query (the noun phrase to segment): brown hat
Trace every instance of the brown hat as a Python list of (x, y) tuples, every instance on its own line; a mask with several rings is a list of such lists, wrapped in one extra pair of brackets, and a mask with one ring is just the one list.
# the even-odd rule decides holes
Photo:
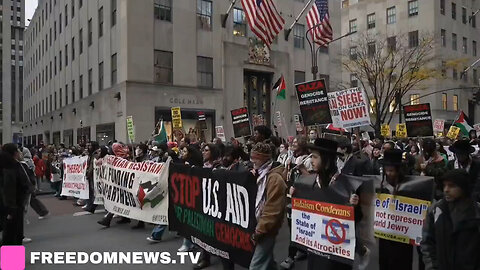
[(272, 156), (272, 150), (269, 144), (263, 143), (264, 142), (259, 142), (254, 145), (251, 151), (251, 156), (255, 158), (262, 159), (270, 159)]

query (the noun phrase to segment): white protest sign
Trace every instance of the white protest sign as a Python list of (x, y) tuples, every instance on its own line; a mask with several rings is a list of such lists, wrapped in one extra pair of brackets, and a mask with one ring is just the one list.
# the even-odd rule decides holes
[(445, 120), (441, 119), (436, 119), (434, 122), (433, 126), (433, 130), (436, 132), (444, 132), (444, 126)]
[(368, 105), (369, 100), (364, 91), (357, 87), (354, 88), (328, 93), (329, 105), (332, 118), (332, 122), (334, 126), (344, 128), (351, 128), (365, 126), (371, 124)]
[(67, 158), (63, 160), (64, 177), (62, 185), (62, 189), (61, 196), (71, 196), (82, 199), (89, 199), (89, 186), (88, 182), (86, 178), (86, 172), (87, 168), (88, 156), (74, 156), (76, 157)]
[(108, 155), (102, 159), (95, 161), (94, 173), (95, 191), (96, 197), (102, 197), (95, 200), (99, 204), (103, 201), (106, 210), (111, 213), (145, 222), (164, 225), (168, 224), (168, 171), (170, 160), (169, 158), (166, 163), (142, 162), (133, 162), (117, 157)]

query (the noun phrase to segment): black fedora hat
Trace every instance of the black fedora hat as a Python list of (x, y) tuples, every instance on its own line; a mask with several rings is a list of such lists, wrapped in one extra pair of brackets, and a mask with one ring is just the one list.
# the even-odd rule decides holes
[(453, 145), (449, 147), (449, 150), (454, 153), (459, 153), (470, 154), (474, 152), (475, 152), (475, 148), (472, 146), (471, 146), (469, 141), (465, 140), (457, 140)]
[(403, 153), (404, 152), (398, 149), (393, 149), (391, 150), (386, 150), (384, 153), (384, 157), (378, 161), (381, 164), (385, 166), (386, 165), (391, 165), (393, 166), (402, 164)]
[(321, 138), (316, 138), (313, 144), (307, 144), (307, 148), (311, 150), (317, 150), (315, 151), (325, 152), (337, 155), (338, 155), (342, 154), (337, 152), (338, 144), (337, 142), (332, 140)]

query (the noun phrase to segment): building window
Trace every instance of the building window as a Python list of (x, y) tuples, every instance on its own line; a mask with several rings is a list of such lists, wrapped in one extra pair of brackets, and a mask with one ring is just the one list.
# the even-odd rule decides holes
[(443, 110), (447, 110), (447, 103), (448, 105), (447, 95), (448, 94), (444, 93), (442, 95), (442, 108)]
[(473, 84), (477, 85), (479, 84), (479, 80), (478, 76), (477, 69), (473, 69)]
[(467, 38), (463, 37), (462, 42), (462, 49), (464, 54), (467, 54), (468, 53), (467, 42), (468, 42)]
[(357, 31), (357, 19), (352, 19), (354, 20), (350, 20), (349, 23), (349, 33), (352, 33)]
[(212, 20), (211, 22), (212, 14), (212, 1), (206, 0), (197, 0), (197, 27), (200, 29), (211, 31), (212, 29)]
[(59, 102), (60, 108), (63, 107), (63, 101), (62, 88), (60, 88), (59, 91)]
[(451, 3), (452, 13), (452, 19), (455, 20), (456, 20), (456, 3), (451, 2), (453, 3)]
[(453, 111), (458, 111), (458, 95), (453, 95)]
[(417, 47), (419, 43), (418, 36), (418, 30), (416, 31), (409, 32), (409, 47), (412, 48)]
[(358, 81), (357, 77), (355, 73), (351, 73), (353, 74), (350, 74), (350, 83), (351, 87), (358, 87)]
[(75, 0), (72, 0), (71, 7), (71, 13), (72, 15), (71, 14), (72, 20), (75, 16)]
[(409, 17), (416, 16), (418, 15), (418, 0), (412, 0), (408, 2), (408, 13)]
[(441, 75), (444, 79), (446, 76), (446, 61), (442, 61), (441, 64)]
[(115, 24), (116, 26), (117, 9), (117, 1), (115, 0), (111, 0), (111, 26), (112, 28)]
[(461, 74), (461, 78), (463, 75), (463, 78), (464, 82), (468, 82), (468, 71), (464, 73), (463, 72), (463, 71), (467, 69), (467, 67), (464, 67), (464, 68)]
[(62, 71), (62, 51), (59, 51), (59, 70)]
[(117, 82), (117, 55), (116, 53), (111, 56), (111, 84), (112, 86), (116, 84)]
[(79, 8), (82, 8), (83, 4), (83, 0), (79, 0)]
[(294, 39), (294, 47), (297, 48), (304, 49), (304, 40), (305, 26), (301, 24), (295, 24), (293, 31)]
[(367, 27), (368, 29), (372, 29), (375, 28), (376, 21), (375, 14), (376, 13), (372, 13), (367, 15)]
[(357, 58), (357, 47), (355, 46), (351, 47), (350, 48), (350, 60), (356, 60)]
[(172, 13), (171, 9), (172, 3), (171, 5), (171, 0), (161, 0), (159, 4), (155, 3), (154, 6), (154, 15), (155, 19), (161, 20), (164, 21), (170, 21), (171, 23), (172, 17)]
[(367, 52), (369, 57), (374, 57), (376, 52), (376, 46), (375, 42), (368, 42), (367, 47)]
[(452, 48), (453, 50), (457, 50), (457, 35), (454, 33), (452, 33)]
[(76, 98), (75, 97), (75, 80), (72, 80), (72, 103), (74, 103)]
[(92, 76), (92, 69), (89, 69), (88, 72), (88, 94), (89, 96), (92, 95), (92, 91), (93, 93), (92, 88), (93, 90), (92, 84), (93, 86), (92, 79), (93, 81)]
[(294, 83), (296, 84), (305, 82), (305, 72), (301, 71), (294, 71)]
[(100, 91), (104, 89), (104, 66), (102, 61), (100, 64), (99, 62), (98, 79), (98, 91)]
[(92, 19), (89, 19), (88, 24), (88, 46), (91, 46), (92, 44)]
[(443, 47), (446, 47), (446, 31), (445, 29), (441, 29), (441, 42)]
[(154, 52), (154, 62), (155, 82), (157, 83), (161, 83), (172, 84), (173, 82), (173, 54), (172, 52), (156, 50)]
[(467, 9), (464, 7), (462, 7), (462, 23), (465, 24), (467, 23)]
[(75, 59), (75, 45), (74, 47), (75, 43), (75, 39), (76, 38), (72, 37), (71, 46), (72, 50), (71, 48), (72, 54), (72, 61), (76, 60)]
[(54, 74), (57, 75), (57, 58), (55, 55), (54, 60)]
[(452, 76), (454, 80), (457, 80), (458, 78), (458, 73), (456, 68), (454, 67), (452, 72)]
[(387, 9), (387, 24), (392, 24), (396, 23), (396, 11), (395, 7), (391, 7)]
[(99, 21), (98, 28), (99, 33), (99, 37), (102, 37), (103, 35), (103, 7), (101, 7), (98, 12)]
[(443, 15), (445, 15), (445, 0), (440, 0), (440, 13)]
[(65, 105), (68, 105), (69, 104), (68, 93), (68, 84), (66, 84), (65, 87)]
[(472, 16), (470, 17), (471, 23), (473, 28), (476, 28), (476, 17), (475, 12), (472, 12)]
[(62, 15), (60, 12), (59, 17), (59, 34), (63, 33), (62, 32)]
[(56, 21), (54, 21), (54, 40), (58, 39), (57, 38), (57, 29), (56, 25), (57, 25)]
[(83, 97), (83, 75), (80, 75), (79, 78), (79, 99), (82, 99)]
[(208, 87), (212, 88), (213, 86), (213, 58), (197, 56), (197, 80), (198, 86), (203, 87)]
[(472, 52), (473, 56), (477, 56), (477, 43), (476, 41), (472, 41)]
[(65, 65), (67, 68), (68, 64), (68, 44), (66, 44), (65, 47)]
[(396, 36), (391, 36), (393, 37), (388, 37), (387, 40), (387, 45), (389, 50), (392, 51), (396, 51)]
[(246, 36), (247, 27), (245, 14), (243, 10), (238, 8), (234, 8), (233, 13), (233, 35), (238, 36)]
[(83, 52), (83, 29), (80, 29), (79, 32), (79, 54), (81, 55)]
[(410, 105), (416, 105), (420, 104), (419, 99), (420, 95), (419, 97), (419, 94), (411, 94), (410, 97)]

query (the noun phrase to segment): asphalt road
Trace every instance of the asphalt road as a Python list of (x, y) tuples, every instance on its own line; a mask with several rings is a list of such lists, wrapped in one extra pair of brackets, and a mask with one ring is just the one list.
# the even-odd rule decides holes
[[(80, 269), (123, 269), (127, 270), (138, 269), (146, 270), (151, 269), (192, 269), (192, 265), (187, 258), (187, 263), (180, 264), (180, 258), (176, 256), (177, 249), (181, 246), (182, 239), (170, 232), (165, 233), (162, 242), (153, 244), (146, 241), (154, 225), (147, 225), (145, 229), (135, 230), (130, 229), (133, 224), (116, 224), (114, 219), (110, 228), (104, 228), (96, 223), (106, 213), (102, 210), (98, 210), (94, 215), (85, 215), (80, 208), (72, 205), (73, 199), (61, 201), (51, 195), (43, 195), (39, 197), (45, 204), (50, 211), (50, 216), (43, 220), (38, 220), (38, 216), (30, 208), (27, 216), (28, 222), (25, 226), (25, 236), (34, 239), (31, 243), (25, 244), (26, 250), (26, 269), (50, 270), (65, 269), (73, 270)], [(56, 265), (48, 264), (30, 263), (30, 252), (48, 251), (55, 252), (80, 251), (90, 253), (94, 252), (115, 251), (122, 252), (133, 251), (172, 252), (172, 259), (177, 260), (176, 264), (163, 265), (159, 264), (153, 265), (109, 265), (97, 264)], [(288, 250), (288, 228), (285, 223), (276, 241), (275, 252), (275, 258), (278, 264), (286, 258)], [(372, 258), (368, 269), (377, 270), (378, 250), (372, 250)], [(206, 269), (222, 269), (221, 264), (218, 258), (213, 258), (211, 267)], [(297, 262), (295, 269), (306, 269), (306, 262)], [(237, 266), (236, 269), (244, 269)]]

